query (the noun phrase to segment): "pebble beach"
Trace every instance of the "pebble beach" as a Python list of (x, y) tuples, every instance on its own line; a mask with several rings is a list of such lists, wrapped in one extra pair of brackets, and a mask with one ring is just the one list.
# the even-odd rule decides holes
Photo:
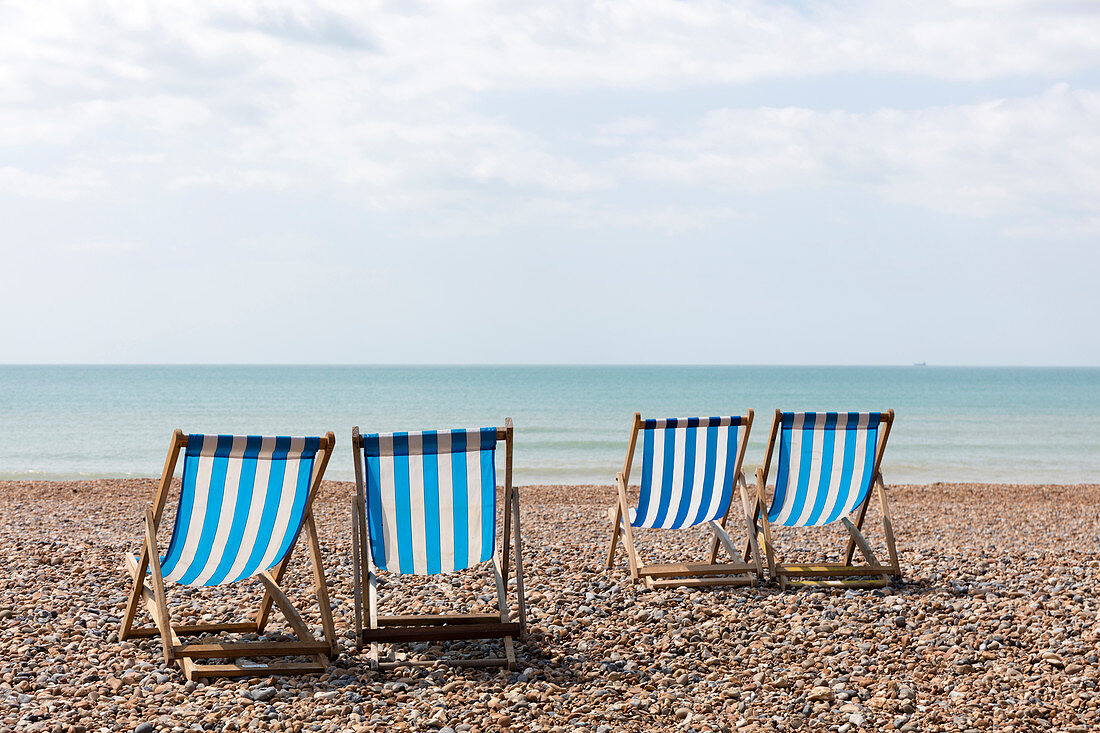
[[(1100, 485), (1038, 486), (959, 484), (890, 487), (892, 510), (904, 579), (884, 590), (779, 590), (777, 586), (651, 590), (630, 581), (623, 553), (611, 573), (602, 571), (610, 528), (605, 512), (614, 499), (611, 486), (532, 486), (520, 490), (530, 636), (518, 645), (516, 671), (434, 667), (375, 672), (354, 652), (349, 515), (350, 483), (325, 483), (316, 511), (342, 654), (324, 675), (187, 682), (178, 668), (165, 666), (158, 638), (119, 641), (118, 630), (130, 582), (121, 560), (142, 541), (141, 513), (154, 491), (153, 480), (101, 480), (82, 482), (0, 482), (0, 731), (170, 731), (203, 730), (340, 731), (585, 731), (878, 730), (1087, 731), (1100, 726), (1100, 611), (1096, 590), (1100, 577)], [(387, 579), (381, 586), (383, 612), (493, 610), (496, 597), (487, 574), (469, 571), (439, 581)], [(258, 583), (197, 591), (169, 586), (170, 609), (177, 620), (238, 620), (260, 600)], [(646, 562), (701, 560), (708, 536), (692, 530), (639, 532), (638, 547)], [(823, 531), (777, 531), (774, 540), (784, 560), (834, 557), (843, 549), (844, 536), (830, 528)], [(285, 583), (308, 623), (320, 629), (302, 546)], [(409, 646), (402, 650), (413, 658), (500, 654), (496, 641), (439, 647)], [(884, 551), (871, 514), (867, 534), (877, 552)], [(286, 632), (276, 613), (268, 634)]]

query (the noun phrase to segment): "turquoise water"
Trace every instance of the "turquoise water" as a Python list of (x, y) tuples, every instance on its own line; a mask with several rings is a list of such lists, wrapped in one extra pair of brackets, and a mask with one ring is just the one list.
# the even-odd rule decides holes
[(622, 463), (633, 411), (656, 417), (757, 413), (746, 465), (760, 464), (773, 410), (896, 410), (897, 418), (883, 466), (887, 482), (983, 481), (992, 482), (1100, 482), (1100, 368), (794, 367), (507, 367), (199, 366), (0, 366), (0, 479), (159, 476), (173, 428), (191, 432), (319, 434), (332, 429), (339, 444), (327, 476), (351, 479), (350, 431), (354, 424), (363, 432), (496, 425), (511, 415), (516, 426), (515, 475), (517, 483), (610, 483)]

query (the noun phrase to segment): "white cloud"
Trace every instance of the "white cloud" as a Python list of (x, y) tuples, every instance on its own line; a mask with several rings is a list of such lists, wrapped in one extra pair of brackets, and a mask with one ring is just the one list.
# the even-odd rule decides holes
[[(1026, 76), (1048, 83), (1064, 75), (1096, 71), (1100, 57), (1100, 15), (1091, 4), (1018, 2), (808, 3), (643, 0), (635, 3), (445, 3), (257, 2), (236, 3), (7, 3), (0, 7), (0, 184), (7, 195), (125, 197), (136, 188), (148, 198), (211, 186), (232, 191), (337, 191), (371, 209), (475, 208), (518, 215), (583, 209), (594, 226), (630, 220), (624, 192), (637, 182), (679, 189), (754, 191), (833, 185), (861, 187), (892, 201), (944, 212), (1006, 217), (1005, 230), (1027, 232), (1050, 217), (1050, 231), (1093, 231), (1099, 148), (1096, 91), (1055, 85), (1044, 95), (921, 109), (724, 108), (724, 96), (706, 109), (676, 109), (677, 95), (712, 86), (843, 74), (974, 81)], [(490, 94), (628, 94), (655, 90), (669, 94), (669, 114), (586, 121), (563, 108), (560, 123), (526, 124), (478, 103)], [(702, 203), (689, 207), (722, 221), (729, 207)], [(649, 207), (634, 213), (636, 221), (657, 216)], [(665, 211), (682, 211), (683, 201), (667, 203)]]
[(1081, 221), (1096, 222), (1100, 217), (1096, 191), (1100, 189), (1100, 92), (1070, 89), (1059, 84), (1037, 96), (961, 106), (902, 111), (887, 109), (864, 113), (787, 108), (712, 111), (687, 128), (670, 132), (664, 139), (654, 142), (652, 131), (644, 132), (649, 144), (631, 155), (626, 166), (635, 175), (673, 185), (753, 192), (834, 186), (855, 186), (871, 190), (894, 202), (955, 214), (1008, 217), (1016, 234), (1036, 229), (1036, 222), (1047, 221), (1046, 234), (1082, 230)]

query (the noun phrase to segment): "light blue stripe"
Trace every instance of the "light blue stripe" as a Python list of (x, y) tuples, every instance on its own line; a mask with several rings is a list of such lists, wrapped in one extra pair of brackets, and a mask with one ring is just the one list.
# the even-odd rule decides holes
[(717, 448), (720, 429), (714, 421), (710, 420), (706, 429), (705, 464), (703, 482), (706, 492), (699, 506), (698, 512), (693, 520), (692, 525), (698, 524), (707, 520), (706, 514), (713, 496), (716, 468)]
[(223, 502), (229, 458), (226, 457), (232, 447), (233, 436), (219, 435), (217, 444), (216, 455), (212, 460), (212, 467), (204, 518), (195, 554), (187, 569), (177, 582), (181, 584), (191, 584), (202, 572), (211, 558), (213, 543), (218, 527)]
[(205, 585), (218, 585), (222, 583), (232, 566), (240, 549), (251, 503), (255, 479), (256, 461), (254, 457), (258, 452), (263, 439), (258, 436), (248, 436), (238, 489), (237, 497), (229, 535), (226, 541), (226, 549), (214, 573)]
[[(692, 496), (694, 477), (695, 457), (695, 444), (697, 437), (697, 427), (693, 426), (693, 422), (697, 424), (697, 420), (689, 419), (688, 426), (685, 430), (685, 449), (683, 459), (683, 485), (679, 505), (673, 523), (673, 528), (679, 528), (684, 526), (693, 496)], [(699, 488), (704, 491), (708, 488), (705, 485)]]
[(791, 446), (791, 429), (786, 421), (786, 414), (780, 430), (780, 441), (775, 489), (768, 517), (770, 522), (775, 522), (781, 513), (788, 487)]
[(465, 454), (467, 442), (466, 430), (451, 430), (452, 454), (460, 454), (451, 460), (453, 495), (453, 516), (455, 569), (469, 568), (469, 519), (467, 477)]
[(395, 495), (395, 507), (399, 564), (399, 572), (403, 574), (411, 574), (415, 572), (413, 556), (412, 535), (411, 493), (409, 469), (408, 438), (407, 433), (393, 433), (393, 464)]
[(438, 437), (436, 431), (425, 431), (422, 438), (423, 451), (422, 464), (424, 478), (425, 534), (426, 568), (428, 574), (440, 573), (441, 569), (440, 511), (438, 471)]
[(273, 529), (280, 503), (282, 487), (286, 464), (285, 460), (290, 444), (290, 437), (277, 437), (271, 461), (270, 471), (264, 504), (255, 544), (245, 566), (235, 580), (251, 577), (260, 570), (259, 566), (272, 540)]
[(382, 516), (381, 485), (379, 447), (380, 440), (377, 435), (363, 437), (363, 453), (365, 461), (365, 475), (369, 541), (372, 561), (377, 568), (386, 570), (386, 547)]
[(643, 454), (642, 473), (638, 506), (632, 526), (641, 527), (645, 517), (648, 515), (649, 507), (653, 494), (652, 490), (653, 460), (654, 449), (653, 444), (654, 431), (650, 429), (643, 429)]
[(805, 524), (811, 526), (817, 524), (826, 503), (830, 489), (835, 437), (835, 430), (838, 419), (838, 413), (831, 412), (826, 414), (822, 445), (822, 461), (818, 479), (814, 506)]
[(191, 512), (194, 504), (195, 478), (199, 456), (197, 455), (201, 448), (204, 437), (200, 435), (189, 435), (187, 450), (185, 454), (179, 501), (168, 551), (161, 561), (163, 577), (171, 574), (180, 558), (186, 538), (186, 529), (190, 524)]
[(481, 497), (482, 525), (481, 529), (482, 545), (482, 552), (479, 561), (492, 559), (495, 541), (496, 516), (495, 507), (496, 488), (495, 473), (495, 450), (485, 450), (487, 435), (491, 430), (492, 436), (492, 446), (496, 446), (495, 429), (487, 428), (481, 430), (480, 466), (481, 470)]

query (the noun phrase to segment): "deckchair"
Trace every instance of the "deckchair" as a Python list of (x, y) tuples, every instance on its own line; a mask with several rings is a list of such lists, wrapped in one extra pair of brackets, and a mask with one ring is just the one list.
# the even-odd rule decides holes
[[(187, 679), (321, 672), (337, 653), (336, 638), (312, 507), (335, 442), (334, 434), (305, 438), (185, 434), (175, 430), (154, 502), (144, 512), (145, 538), (140, 555), (126, 555), (126, 563), (133, 582), (119, 638), (160, 636), (166, 663), (178, 663)], [(265, 592), (254, 619), (241, 622), (173, 625), (166, 599), (165, 583), (193, 586), (216, 586), (257, 578)], [(325, 640), (316, 639), (280, 585), (299, 535), (305, 530)], [(182, 644), (180, 636), (232, 633), (263, 634), (273, 603), (278, 606), (298, 640)], [(159, 554), (156, 537), (181, 449), (185, 453), (178, 507), (166, 555)], [(134, 627), (135, 614), (143, 599), (155, 626)], [(285, 658), (281, 661), (258, 663), (255, 658)], [(225, 663), (199, 663), (207, 659), (238, 660)], [(310, 661), (286, 661), (286, 657), (305, 657)], [(151, 575), (152, 590), (145, 581)]]
[[(355, 461), (356, 493), (352, 507), (352, 541), (357, 651), (369, 644), (372, 669), (387, 669), (403, 665), (516, 666), (514, 641), (525, 633), (526, 617), (518, 489), (512, 486), (513, 426), (509, 417), (502, 428), (359, 435), (358, 427), (353, 428), (352, 438)], [(379, 615), (378, 571), (407, 575), (436, 575), (460, 571), (490, 563), (497, 590), (498, 614)], [(398, 660), (394, 645), (403, 642), (436, 642), (471, 639), (502, 639), (506, 656), (472, 659)], [(497, 549), (496, 484), (496, 450), (499, 440), (505, 443), (503, 537)], [(518, 620), (513, 620), (507, 600), (513, 521)], [(384, 659), (379, 656), (382, 643), (390, 648)]]
[[(641, 579), (651, 588), (674, 586), (752, 585), (762, 576), (762, 564), (754, 527), (750, 518), (750, 501), (742, 465), (754, 413), (750, 409), (746, 416), (689, 418), (643, 419), (639, 413), (634, 414), (623, 471), (616, 475), (618, 502), (609, 512), (612, 523), (612, 534), (605, 567), (612, 569), (619, 539), (623, 540), (632, 579)], [(644, 565), (633, 541), (633, 530), (643, 528), (679, 529), (706, 523), (713, 535), (706, 563), (685, 563)], [(748, 539), (744, 552), (736, 550), (726, 531), (735, 484), (740, 493), (742, 510), (736, 512), (746, 524)], [(637, 507), (631, 507), (626, 493), (639, 433), (642, 437), (642, 472)], [(717, 563), (720, 544), (733, 561)]]
[[(783, 412), (776, 410), (764, 463), (757, 471), (758, 498), (754, 515), (763, 529), (762, 536), (772, 577), (778, 578), (782, 588), (808, 586), (879, 587), (901, 577), (886, 490), (880, 471), (881, 462), (894, 417), (894, 412)], [(775, 561), (776, 552), (770, 526), (801, 527), (825, 526), (841, 521), (849, 535), (843, 563), (780, 564)], [(878, 492), (889, 563), (881, 565), (861, 532), (873, 492)], [(780, 441), (775, 491), (768, 511), (765, 490), (777, 435)], [(867, 564), (853, 565), (853, 554), (857, 547)], [(854, 511), (857, 517), (854, 523), (848, 518)]]

